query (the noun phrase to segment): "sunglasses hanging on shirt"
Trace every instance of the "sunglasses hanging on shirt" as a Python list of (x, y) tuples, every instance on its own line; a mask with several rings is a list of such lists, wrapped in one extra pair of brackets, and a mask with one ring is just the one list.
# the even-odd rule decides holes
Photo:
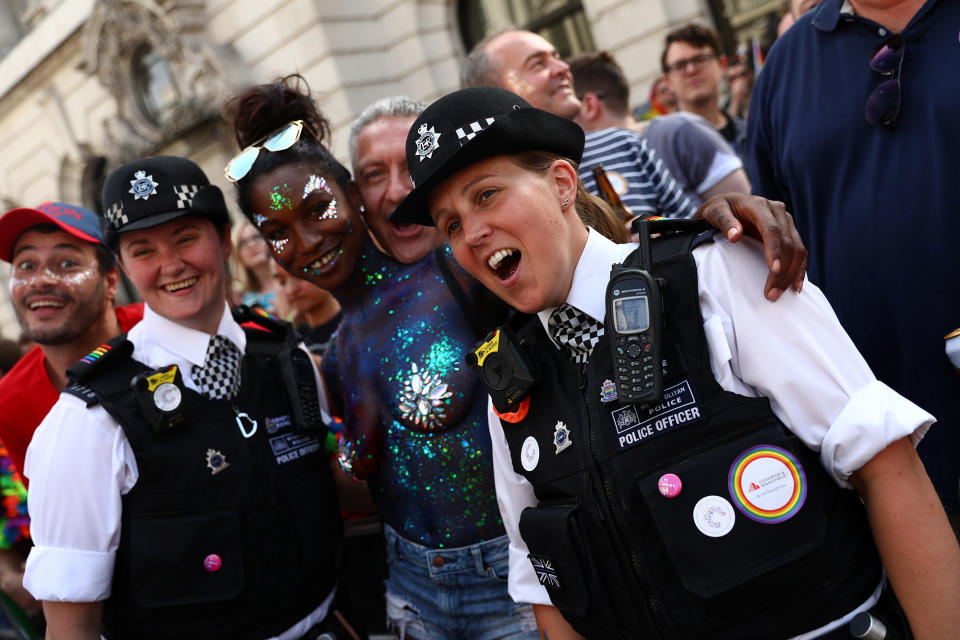
[(889, 38), (875, 51), (870, 60), (870, 68), (884, 76), (891, 76), (874, 89), (866, 101), (865, 110), (866, 119), (870, 125), (883, 125), (888, 126), (894, 123), (899, 113), (901, 100), (901, 70), (905, 52), (905, 38), (898, 33)]

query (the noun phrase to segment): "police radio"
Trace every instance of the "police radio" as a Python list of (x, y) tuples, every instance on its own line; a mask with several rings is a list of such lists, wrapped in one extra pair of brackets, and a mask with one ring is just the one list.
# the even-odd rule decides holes
[(515, 411), (519, 402), (527, 396), (539, 377), (539, 371), (535, 362), (523, 348), (513, 331), (508, 326), (501, 326), (490, 333), (465, 355), (465, 360), (471, 368), (478, 369), (481, 380), (487, 389), (497, 413), (509, 413)]
[(296, 424), (301, 429), (319, 429), (325, 426), (318, 399), (316, 381), (313, 365), (308, 354), (297, 346), (294, 346), (280, 356), (279, 361), (281, 378), (284, 390)]
[(660, 359), (662, 327), (662, 306), (658, 281), (649, 272), (650, 255), (649, 236), (642, 224), (640, 231), (641, 267), (613, 264), (606, 292), (606, 309), (605, 332), (612, 350), (618, 401), (622, 403), (645, 403), (659, 400), (662, 394), (663, 386)]

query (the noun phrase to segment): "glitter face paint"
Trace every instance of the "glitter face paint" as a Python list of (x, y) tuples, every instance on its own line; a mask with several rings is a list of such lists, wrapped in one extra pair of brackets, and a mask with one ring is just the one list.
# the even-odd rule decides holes
[(302, 199), (306, 199), (308, 195), (317, 190), (322, 190), (332, 196), (334, 195), (330, 188), (328, 186), (324, 177), (315, 174), (310, 176), (304, 188)]
[(266, 240), (273, 258), (282, 258), (288, 271), (328, 290), (338, 287), (352, 274), (366, 234), (359, 230), (355, 232), (351, 220), (353, 212), (349, 198), (334, 180), (325, 178), (318, 169), (308, 163), (292, 162), (280, 165), (255, 179), (249, 190), (250, 208), (258, 214), (251, 217)]
[(281, 211), (284, 209), (291, 211), (293, 210), (292, 199), (293, 190), (285, 183), (280, 185), (274, 186), (270, 193), (270, 209), (276, 211)]
[(319, 221), (331, 220), (339, 218), (337, 207), (337, 202), (333, 192), (328, 186), (324, 177), (315, 174), (310, 176), (304, 188), (302, 199), (306, 200), (309, 195), (316, 191), (322, 191), (331, 196), (331, 200), (324, 211), (315, 218)]
[(289, 241), (289, 238), (275, 239), (269, 239), (268, 237), (267, 241), (270, 245), (272, 250), (275, 255), (280, 254), (283, 252)]
[(12, 271), (9, 283), (11, 291), (17, 287), (28, 286), (43, 277), (70, 287), (76, 287), (92, 281), (96, 273), (96, 268), (86, 268), (78, 270), (56, 272), (47, 267), (26, 272), (16, 269)]
[(100, 274), (93, 246), (62, 231), (46, 233), (27, 229), (16, 243), (9, 282), (9, 290), (15, 313), (21, 328), (30, 339), (40, 344), (61, 344), (82, 336), (104, 311), (106, 279)]

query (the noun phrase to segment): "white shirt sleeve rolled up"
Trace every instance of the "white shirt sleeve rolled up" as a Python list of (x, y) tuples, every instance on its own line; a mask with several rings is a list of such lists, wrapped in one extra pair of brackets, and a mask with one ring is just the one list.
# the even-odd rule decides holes
[(24, 581), (25, 588), (38, 600), (65, 602), (93, 602), (106, 599), (110, 596), (115, 556), (120, 537), (121, 499), (136, 483), (137, 473), (135, 458), (123, 431), (101, 406), (87, 408), (81, 399), (63, 394), (36, 431), (26, 454), (25, 474), (31, 481), (28, 497), (32, 537), (35, 544), (28, 557)]

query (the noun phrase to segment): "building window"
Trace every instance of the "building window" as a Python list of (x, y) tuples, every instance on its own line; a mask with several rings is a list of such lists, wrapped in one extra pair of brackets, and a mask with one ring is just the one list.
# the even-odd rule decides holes
[(536, 32), (554, 45), (562, 57), (596, 49), (581, 0), (459, 0), (458, 13), (461, 35), (466, 51), (470, 51), (474, 45), (488, 35), (509, 27), (515, 27)]
[(165, 111), (178, 103), (179, 93), (169, 61), (149, 45), (143, 44), (135, 49), (131, 63), (132, 84), (139, 108), (144, 116), (153, 124), (159, 125)]

